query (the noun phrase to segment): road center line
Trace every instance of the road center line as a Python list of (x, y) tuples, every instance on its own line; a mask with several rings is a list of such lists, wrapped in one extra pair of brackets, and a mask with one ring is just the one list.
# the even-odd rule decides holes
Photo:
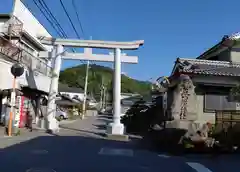
[(194, 169), (198, 172), (213, 172), (207, 168), (203, 165), (199, 163), (191, 162), (186, 162), (190, 167)]

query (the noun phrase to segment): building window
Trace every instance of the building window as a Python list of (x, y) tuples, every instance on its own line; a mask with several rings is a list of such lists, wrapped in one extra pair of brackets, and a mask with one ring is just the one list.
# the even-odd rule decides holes
[(204, 112), (215, 112), (217, 110), (236, 110), (237, 105), (236, 102), (229, 102), (228, 100), (228, 96), (226, 95), (221, 95), (209, 94), (205, 94), (204, 97)]

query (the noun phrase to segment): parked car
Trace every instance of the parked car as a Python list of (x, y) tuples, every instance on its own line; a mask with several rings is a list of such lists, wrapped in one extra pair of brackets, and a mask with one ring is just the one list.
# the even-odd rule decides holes
[(68, 119), (68, 115), (67, 112), (66, 112), (62, 110), (59, 110), (59, 108), (56, 112), (56, 118), (60, 118), (58, 119), (63, 120)]
[(91, 108), (97, 108), (99, 104), (99, 103), (93, 100), (89, 100), (91, 101), (88, 101), (88, 106)]

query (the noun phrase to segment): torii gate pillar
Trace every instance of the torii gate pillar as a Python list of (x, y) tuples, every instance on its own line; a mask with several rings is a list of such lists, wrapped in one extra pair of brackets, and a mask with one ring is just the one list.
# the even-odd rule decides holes
[(58, 122), (55, 117), (56, 111), (56, 102), (55, 104), (56, 97), (58, 93), (58, 84), (61, 67), (62, 59), (62, 54), (64, 50), (62, 45), (57, 45), (53, 47), (52, 54), (52, 68), (53, 66), (52, 75), (51, 84), (50, 84), (48, 100), (47, 111), (47, 131), (51, 133), (54, 133), (58, 131), (59, 126)]
[(121, 50), (118, 48), (116, 48), (114, 52), (114, 79), (113, 98), (113, 123), (110, 123), (107, 128), (107, 134), (118, 135), (123, 135), (124, 133), (124, 125), (120, 123), (121, 113)]

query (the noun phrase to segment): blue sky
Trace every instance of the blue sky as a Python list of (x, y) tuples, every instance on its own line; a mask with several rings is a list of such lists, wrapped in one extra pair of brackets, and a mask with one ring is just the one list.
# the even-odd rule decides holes
[[(223, 35), (240, 31), (239, 13), (240, 1), (236, 0), (210, 0), (193, 1), (191, 0), (169, 0), (165, 1), (161, 0), (123, 0), (119, 1), (115, 0), (75, 0), (76, 4), (83, 26), (85, 34), (85, 39), (88, 39), (91, 35), (93, 39), (106, 40), (127, 41), (144, 39), (145, 43), (143, 47), (135, 51), (126, 51), (130, 55), (139, 55), (139, 63), (134, 65), (124, 64), (122, 70), (130, 76), (137, 79), (148, 80), (152, 77), (155, 78), (164, 75), (169, 75), (177, 57), (194, 58), (199, 55), (219, 41)], [(70, 38), (77, 38), (60, 4), (59, 0), (45, 0), (51, 10), (63, 27)], [(23, 0), (30, 7), (34, 14), (40, 21), (47, 28), (51, 34), (56, 35), (56, 33), (31, 0)], [(71, 0), (63, 0), (72, 19), (81, 36), (83, 36), (77, 21)], [(0, 0), (0, 4), (5, 4), (0, 6), (0, 12), (8, 12), (11, 8), (11, 0)], [(77, 61), (65, 61), (62, 67), (65, 68), (82, 63)], [(95, 51), (99, 53), (104, 51)], [(109, 67), (113, 64), (107, 64)]]

